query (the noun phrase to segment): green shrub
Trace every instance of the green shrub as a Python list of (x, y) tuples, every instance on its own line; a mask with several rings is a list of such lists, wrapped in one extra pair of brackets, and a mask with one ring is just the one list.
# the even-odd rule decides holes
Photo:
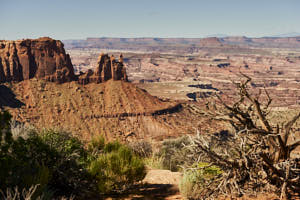
[(105, 139), (102, 135), (98, 135), (100, 136), (93, 137), (89, 144), (88, 145), (88, 150), (91, 152), (95, 152), (99, 153), (104, 149), (105, 143)]
[(150, 167), (152, 169), (164, 169), (163, 161), (163, 157), (160, 157), (156, 155), (151, 155), (153, 156), (144, 158), (144, 162), (146, 166)]
[[(86, 168), (89, 164), (86, 159), (88, 152), (83, 148), (83, 144), (79, 140), (68, 133), (61, 131), (48, 130), (40, 133), (31, 129), (20, 128), (21, 132), (18, 130), (19, 128), (9, 124), (11, 117), (6, 111), (0, 114), (0, 190), (5, 191), (9, 188), (18, 188), (19, 191), (28, 190), (32, 185), (37, 186), (33, 195), (35, 197), (50, 190), (55, 191), (55, 196), (69, 196), (75, 192), (82, 193), (83, 189), (87, 190), (90, 186), (91, 180)], [(11, 130), (14, 130), (14, 136), (12, 135)]]
[(87, 154), (84, 148), (83, 144), (79, 139), (75, 137), (70, 133), (62, 131), (50, 130), (44, 130), (41, 134), (40, 136), (44, 143), (46, 144), (52, 149), (56, 150), (60, 155), (64, 156), (68, 156), (74, 158), (83, 163), (84, 163)]
[(87, 159), (88, 155), (83, 145), (79, 139), (73, 136), (69, 133), (63, 131), (49, 130), (44, 130), (40, 135), (41, 140), (47, 145), (48, 145), (51, 151), (48, 154), (48, 159), (47, 164), (50, 168), (52, 172), (52, 178), (50, 182), (49, 181), (49, 186), (55, 190), (57, 194), (62, 195), (69, 195), (73, 194), (77, 192), (79, 193), (90, 186), (86, 183), (88, 183), (90, 178), (86, 168), (88, 165)]
[(216, 188), (218, 183), (217, 178), (223, 173), (221, 169), (216, 166), (201, 162), (193, 166), (192, 169), (185, 170), (183, 177), (180, 184), (180, 191), (182, 195), (188, 199), (205, 199), (209, 197), (210, 195), (211, 189)]
[[(18, 188), (18, 191), (15, 190), (15, 194), (20, 194), (20, 191), (31, 191), (30, 195), (35, 199), (45, 194), (51, 198), (74, 195), (84, 197), (86, 191), (90, 194), (98, 187), (101, 192), (105, 193), (113, 191), (122, 191), (126, 189), (136, 182), (142, 180), (145, 175), (145, 167), (143, 161), (132, 152), (132, 150), (117, 141), (105, 144), (104, 137), (99, 137), (93, 140), (86, 150), (83, 144), (79, 139), (64, 131), (50, 130), (46, 130), (39, 132), (33, 129), (28, 129), (17, 122), (10, 124), (11, 116), (6, 112), (2, 112), (0, 116), (0, 190), (2, 194), (9, 190), (11, 195), (14, 189)], [(34, 191), (30, 190), (34, 187)]]
[(7, 112), (5, 111), (0, 113), (0, 158), (2, 162), (6, 161), (7, 162), (9, 161), (4, 159), (9, 159), (4, 157), (7, 155), (10, 148), (13, 143), (13, 140), (12, 135), (10, 131), (9, 123), (11, 119), (11, 115)]
[(125, 147), (125, 146), (121, 144), (121, 143), (116, 140), (117, 141), (110, 142), (106, 144), (105, 145), (103, 151), (105, 153), (110, 153), (116, 151), (118, 151), (121, 147)]
[(145, 166), (142, 160), (136, 156), (134, 154), (129, 148), (116, 141), (115, 142), (107, 143), (104, 148), (104, 153), (100, 154), (96, 160), (92, 161), (89, 168), (89, 173), (97, 179), (98, 190), (102, 193), (121, 192), (129, 188), (133, 184), (138, 181), (142, 180), (146, 176)]
[(39, 138), (35, 136), (30, 133), (30, 137), (25, 140), (21, 137), (13, 138), (11, 133), (10, 128), (9, 122), (11, 117), (7, 112), (2, 112), (4, 113), (0, 113), (0, 131), (1, 135), (0, 150), (0, 188), (3, 192), (8, 188), (13, 188), (18, 187), (22, 190), (25, 189), (29, 189), (33, 185), (39, 185), (35, 190), (35, 196), (41, 194), (46, 188), (51, 176), (49, 169), (46, 165), (43, 165), (43, 159), (47, 158), (44, 153), (49, 151), (48, 146), (43, 143)]
[(99, 154), (103, 153), (103, 150), (105, 146), (105, 139), (102, 135), (98, 135), (100, 136), (93, 137), (91, 141), (88, 143), (87, 148), (87, 153), (88, 151), (87, 158), (87, 162), (89, 163), (93, 161), (97, 158)]
[(9, 122), (11, 118), (11, 115), (7, 112), (1, 112), (0, 115), (0, 189), (2, 189), (6, 187), (6, 186), (9, 182), (6, 178), (12, 173), (10, 169), (10, 165), (12, 165), (14, 161), (14, 158), (10, 155), (9, 151), (13, 142), (12, 134), (9, 130)]

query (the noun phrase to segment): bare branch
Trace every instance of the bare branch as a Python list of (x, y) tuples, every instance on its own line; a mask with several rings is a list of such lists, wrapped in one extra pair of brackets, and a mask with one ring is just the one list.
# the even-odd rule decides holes
[(291, 152), (299, 146), (300, 146), (300, 140), (297, 140), (297, 141), (287, 146), (289, 150), (289, 152)]
[(287, 123), (286, 122), (285, 128), (285, 132), (283, 137), (283, 141), (286, 146), (290, 132), (291, 129), (295, 122), (299, 119), (300, 115), (300, 111), (296, 116), (294, 116), (292, 120)]
[[(287, 145), (290, 135), (293, 130), (292, 127), (300, 117), (300, 112), (290, 121), (284, 126), (274, 124), (266, 117), (269, 113), (272, 99), (266, 89), (259, 91), (259, 96), (255, 96), (249, 92), (249, 84), (253, 80), (248, 76), (242, 73), (241, 74), (246, 80), (239, 82), (232, 82), (237, 86), (239, 99), (231, 104), (226, 103), (218, 94), (216, 96), (223, 112), (218, 111), (212, 112), (212, 110), (208, 113), (212, 119), (224, 121), (230, 123), (236, 132), (231, 133), (227, 138), (222, 140), (215, 135), (190, 137), (193, 142), (192, 151), (200, 161), (208, 162), (221, 168), (223, 171), (222, 177), (219, 177), (217, 187), (210, 190), (209, 194), (232, 194), (239, 195), (249, 193), (253, 194), (259, 191), (275, 192), (283, 198), (289, 198), (289, 193), (293, 194), (299, 190), (300, 170), (300, 164), (299, 160), (291, 158), (291, 152), (300, 145), (300, 140)], [(267, 95), (266, 104), (260, 103), (260, 95)], [(210, 186), (216, 185), (209, 183)]]

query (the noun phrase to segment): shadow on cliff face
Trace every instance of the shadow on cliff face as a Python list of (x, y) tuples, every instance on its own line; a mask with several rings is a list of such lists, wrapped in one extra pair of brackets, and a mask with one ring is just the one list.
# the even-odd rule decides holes
[(0, 108), (2, 108), (6, 106), (8, 107), (15, 108), (19, 108), (25, 104), (17, 99), (16, 100), (16, 96), (11, 89), (4, 85), (0, 85)]

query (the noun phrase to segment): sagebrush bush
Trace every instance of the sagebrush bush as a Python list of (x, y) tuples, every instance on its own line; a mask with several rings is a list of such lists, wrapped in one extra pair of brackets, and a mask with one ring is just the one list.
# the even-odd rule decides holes
[(31, 125), (26, 125), (15, 120), (11, 120), (10, 123), (10, 132), (12, 133), (12, 137), (15, 139), (19, 138), (20, 137), (24, 139), (27, 139), (33, 131), (34, 133), (35, 131), (34, 127), (30, 126)]
[(152, 149), (152, 144), (147, 141), (143, 140), (141, 141), (133, 142), (129, 144), (130, 149), (137, 155), (144, 158), (147, 158), (151, 156), (153, 152)]
[(89, 168), (89, 172), (97, 179), (98, 190), (102, 193), (121, 192), (129, 188), (133, 184), (141, 180), (145, 177), (146, 173), (145, 166), (142, 159), (136, 156), (129, 148), (116, 141), (115, 142), (107, 143), (104, 148), (104, 153), (100, 154), (96, 160), (92, 161)]
[(190, 155), (190, 149), (185, 148), (185, 145), (191, 144), (189, 139), (188, 136), (182, 136), (182, 137), (174, 139), (170, 139), (164, 140), (161, 148), (157, 154), (155, 155), (163, 159), (162, 160), (164, 169), (167, 169), (173, 171), (177, 171), (181, 170), (181, 166), (188, 165), (190, 165), (194, 163), (196, 158), (188, 156)]
[(215, 187), (217, 187), (218, 181), (215, 180), (219, 177), (218, 176), (222, 174), (222, 170), (218, 167), (213, 165), (209, 165), (209, 163), (205, 163), (201, 162), (193, 165), (191, 169), (186, 169), (184, 172), (182, 180), (181, 180), (179, 188), (181, 193), (185, 198), (190, 199), (202, 199), (209, 198), (210, 194), (210, 188), (215, 188), (211, 185), (215, 185)]

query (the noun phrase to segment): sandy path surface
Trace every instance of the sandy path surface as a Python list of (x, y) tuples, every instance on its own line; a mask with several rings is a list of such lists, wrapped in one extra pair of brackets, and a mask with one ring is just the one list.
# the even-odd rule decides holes
[(179, 200), (184, 198), (180, 195), (178, 186), (181, 178), (182, 174), (178, 172), (172, 172), (168, 170), (150, 169), (142, 182), (142, 185), (136, 187), (137, 191), (135, 194), (130, 194), (126, 196), (120, 197), (111, 197), (105, 199), (107, 200), (114, 200), (118, 199), (123, 200)]

